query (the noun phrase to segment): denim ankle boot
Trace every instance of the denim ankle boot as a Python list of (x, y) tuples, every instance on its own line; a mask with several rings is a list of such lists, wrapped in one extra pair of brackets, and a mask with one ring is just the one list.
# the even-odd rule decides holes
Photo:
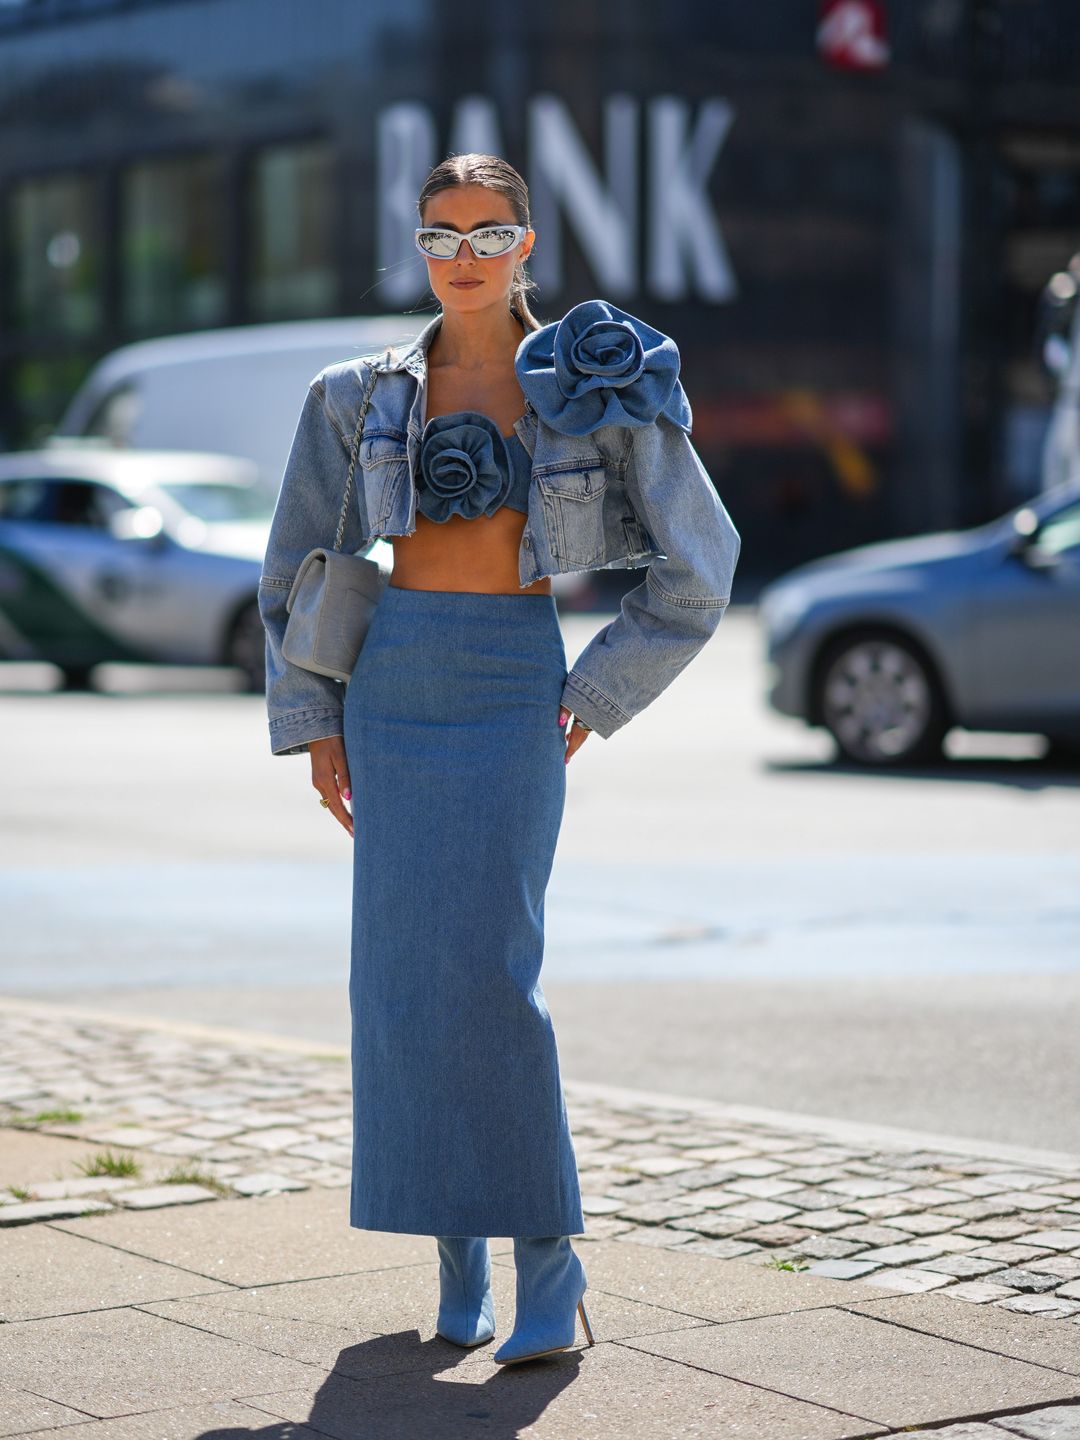
[(571, 1246), (569, 1236), (536, 1238), (514, 1237), (514, 1253), (517, 1277), (515, 1326), (513, 1332), (492, 1357), (498, 1363), (512, 1363), (531, 1359), (573, 1346), (576, 1332), (576, 1314), (580, 1313), (587, 1340), (591, 1346), (594, 1341), (583, 1298), (587, 1283), (584, 1267)]
[(493, 1296), (490, 1288), (491, 1266), (487, 1239), (471, 1237), (436, 1237), (440, 1262), (440, 1304), (436, 1328), (439, 1335), (461, 1346), (472, 1347), (491, 1339), (495, 1329)]

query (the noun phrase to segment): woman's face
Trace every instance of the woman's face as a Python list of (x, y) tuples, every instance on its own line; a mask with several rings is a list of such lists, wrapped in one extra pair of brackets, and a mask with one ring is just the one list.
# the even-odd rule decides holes
[[(535, 239), (535, 232), (530, 229), (522, 242), (502, 255), (487, 259), (476, 258), (469, 243), (460, 243), (456, 257), (445, 260), (425, 257), (431, 288), (445, 311), (474, 312), (493, 306), (507, 308), (516, 265), (527, 258)], [(446, 188), (427, 200), (420, 222), (423, 226), (447, 228), (464, 234), (488, 224), (517, 223), (510, 201), (505, 195), (476, 183)]]

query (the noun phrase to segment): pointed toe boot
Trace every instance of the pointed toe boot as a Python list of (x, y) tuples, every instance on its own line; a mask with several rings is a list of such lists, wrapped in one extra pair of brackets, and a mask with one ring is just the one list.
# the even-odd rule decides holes
[(487, 1239), (471, 1237), (436, 1237), (440, 1262), (440, 1304), (436, 1326), (437, 1334), (458, 1345), (471, 1348), (492, 1339), (495, 1329), (494, 1304), (490, 1285), (491, 1265)]
[(514, 1254), (517, 1277), (515, 1326), (512, 1333), (492, 1357), (496, 1363), (505, 1364), (535, 1359), (573, 1346), (576, 1334), (576, 1316), (580, 1315), (587, 1342), (592, 1345), (594, 1340), (583, 1298), (587, 1283), (584, 1267), (571, 1246), (569, 1236), (533, 1238), (514, 1237)]

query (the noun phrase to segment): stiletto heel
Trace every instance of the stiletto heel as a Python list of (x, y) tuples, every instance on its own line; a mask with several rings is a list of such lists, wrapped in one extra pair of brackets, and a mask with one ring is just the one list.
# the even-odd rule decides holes
[(583, 1298), (578, 1305), (578, 1310), (589, 1346), (595, 1344), (592, 1330), (584, 1303)]

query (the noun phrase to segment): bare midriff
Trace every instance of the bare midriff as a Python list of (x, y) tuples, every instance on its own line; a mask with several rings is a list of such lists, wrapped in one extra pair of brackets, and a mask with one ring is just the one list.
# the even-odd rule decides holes
[(411, 535), (387, 537), (394, 549), (393, 573), (389, 583), (398, 588), (520, 594), (551, 593), (551, 577), (544, 577), (526, 586), (520, 585), (518, 555), (527, 518), (524, 513), (504, 506), (491, 515), (467, 519), (457, 514), (439, 523), (417, 511), (415, 532)]
[[(528, 516), (505, 505), (490, 516), (465, 517), (455, 514), (438, 523), (416, 509), (416, 529), (411, 535), (387, 537), (394, 547), (393, 573), (389, 583), (400, 588), (522, 594), (551, 594), (550, 576), (542, 578), (524, 587), (520, 585), (518, 556)], [(506, 440), (510, 439), (525, 400), (511, 366), (478, 392), (474, 376), (462, 376), (439, 362), (440, 333), (428, 353), (429, 379), (425, 418), (474, 408), (490, 418)]]

